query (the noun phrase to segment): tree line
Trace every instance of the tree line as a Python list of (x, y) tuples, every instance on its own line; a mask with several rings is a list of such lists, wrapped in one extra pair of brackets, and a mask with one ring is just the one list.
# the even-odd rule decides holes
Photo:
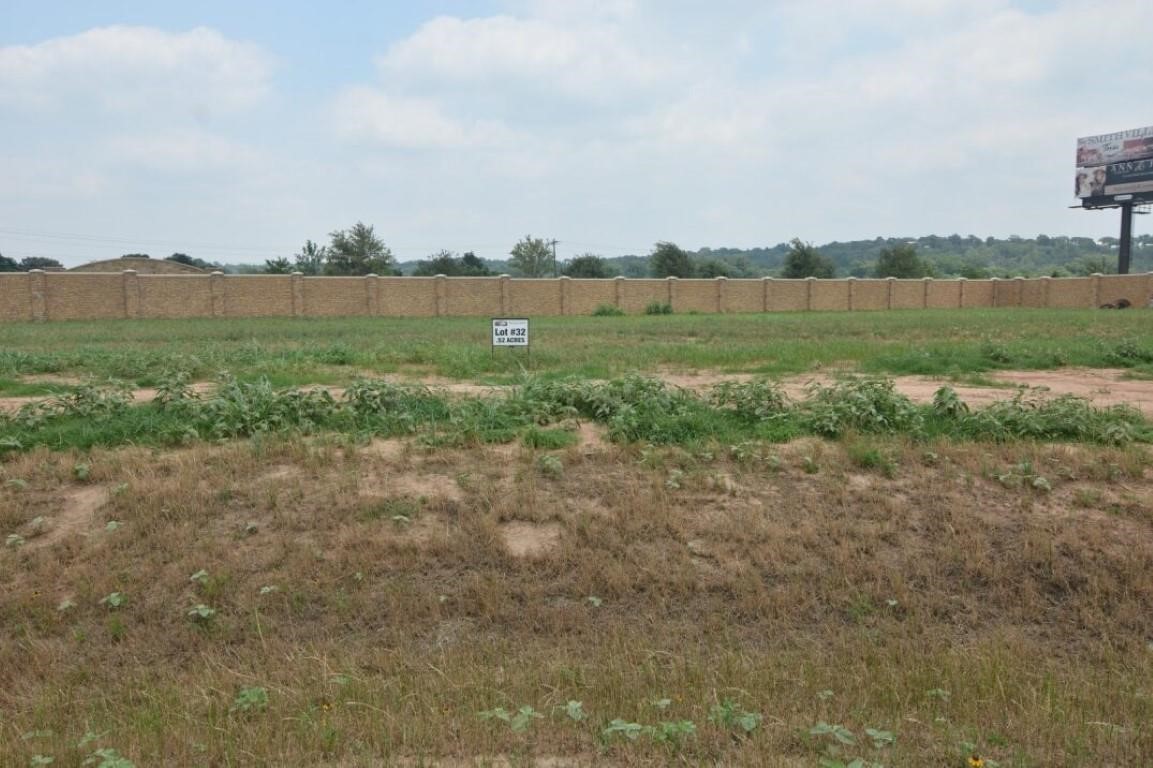
[[(586, 252), (558, 263), (554, 240), (527, 235), (516, 243), (505, 260), (481, 259), (471, 250), (460, 255), (444, 249), (416, 262), (400, 263), (372, 226), (359, 221), (348, 229), (332, 231), (324, 245), (308, 239), (294, 255), (266, 260), (263, 265), (228, 265), (176, 253), (165, 258), (204, 269), (248, 273), (326, 275), (492, 276), (502, 274), (534, 278), (564, 275), (575, 278), (650, 277), (708, 278), (811, 277), (980, 278), (1049, 275), (1059, 277), (1115, 272), (1118, 239), (1051, 236), (995, 238), (957, 235), (893, 238), (827, 243), (819, 247), (798, 238), (774, 246), (747, 249), (706, 247), (693, 252), (667, 241), (658, 241), (648, 253), (611, 257)], [(60, 262), (46, 257), (26, 257), (19, 261), (0, 255), (0, 272), (61, 268)], [(1134, 237), (1132, 271), (1153, 271), (1153, 234)], [(124, 254), (128, 257), (148, 258), (148, 254)]]

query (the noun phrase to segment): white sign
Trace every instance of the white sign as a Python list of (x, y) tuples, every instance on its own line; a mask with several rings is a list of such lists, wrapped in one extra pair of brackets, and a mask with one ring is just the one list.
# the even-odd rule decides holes
[(529, 347), (529, 320), (525, 318), (492, 318), (492, 347)]

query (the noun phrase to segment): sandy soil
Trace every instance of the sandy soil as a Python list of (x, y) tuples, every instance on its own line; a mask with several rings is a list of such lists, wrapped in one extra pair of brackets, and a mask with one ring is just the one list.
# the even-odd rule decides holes
[(28, 545), (33, 548), (51, 545), (73, 534), (85, 535), (92, 529), (96, 521), (96, 513), (108, 501), (109, 493), (107, 488), (100, 486), (91, 486), (68, 491), (53, 514), (47, 517), (48, 529), (41, 535), (29, 540)]
[(499, 529), (500, 537), (511, 555), (518, 557), (532, 557), (547, 553), (558, 545), (562, 529), (560, 525), (555, 523), (537, 523), (521, 521), (514, 521), (500, 524)]
[[(1153, 380), (1127, 379), (1125, 369), (1093, 369), (1069, 368), (1043, 371), (1002, 371), (989, 374), (988, 378), (1002, 386), (983, 386), (952, 384), (946, 379), (920, 376), (893, 377), (897, 390), (919, 404), (930, 402), (939, 387), (950, 384), (962, 400), (974, 408), (1012, 398), (1018, 388), (1026, 388), (1032, 395), (1054, 397), (1067, 394), (1085, 398), (1098, 406), (1129, 404), (1153, 418)], [(662, 378), (671, 384), (696, 391), (702, 391), (722, 381), (747, 381), (756, 377), (746, 374), (701, 373), (663, 374)], [(804, 399), (811, 384), (828, 385), (836, 379), (827, 373), (787, 377), (781, 381), (790, 398)]]

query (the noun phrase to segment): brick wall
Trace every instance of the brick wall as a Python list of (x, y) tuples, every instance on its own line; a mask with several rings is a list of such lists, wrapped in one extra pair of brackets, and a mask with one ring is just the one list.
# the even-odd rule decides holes
[(671, 304), (675, 312), (854, 311), (890, 309), (1012, 307), (1090, 308), (1127, 299), (1133, 306), (1145, 307), (1153, 296), (1153, 274), (993, 280), (903, 280), (667, 279), (532, 279), (492, 278), (304, 277), (300, 275), (140, 274), (130, 270), (119, 273), (46, 272), (0, 273), (0, 321), (142, 318), (293, 316), (590, 315), (600, 305), (617, 306), (629, 314), (641, 314), (650, 303)]
[(765, 291), (767, 280), (728, 280), (724, 282), (723, 311), (731, 313), (756, 313), (764, 311), (765, 303)]
[(819, 311), (844, 311), (849, 309), (849, 302), (850, 280), (812, 280), (808, 282), (809, 296), (809, 309)]
[(613, 280), (583, 279), (573, 279), (568, 282), (569, 288), (567, 294), (565, 314), (578, 315), (591, 315), (600, 305), (616, 306), (616, 289), (617, 281)]
[(0, 321), (17, 321), (34, 319), (32, 304), (32, 275), (25, 273), (6, 273), (0, 275)]
[(881, 310), (888, 309), (889, 286), (887, 281), (883, 280), (868, 279), (852, 281), (851, 290), (852, 310)]
[(213, 306), (210, 281), (202, 277), (187, 275), (174, 276), (160, 275), (139, 275), (136, 279), (137, 288), (139, 293), (139, 313), (134, 316), (152, 318), (179, 318), (212, 316)]

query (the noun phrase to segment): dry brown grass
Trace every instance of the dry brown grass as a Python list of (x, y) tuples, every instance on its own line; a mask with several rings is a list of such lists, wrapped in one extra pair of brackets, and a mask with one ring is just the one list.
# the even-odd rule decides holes
[[(526, 447), (430, 451), (395, 441), (364, 446), (341, 440), (263, 440), (158, 452), (128, 448), (79, 456), (35, 451), (0, 464), (0, 533), (23, 535), (25, 544), (0, 550), (0, 764), (20, 766), (39, 753), (73, 766), (97, 746), (114, 747), (143, 765), (299, 765), (484, 764), (649, 764), (816, 765), (824, 744), (807, 733), (819, 721), (892, 730), (895, 747), (851, 751), (890, 766), (963, 765), (962, 741), (1009, 766), (1137, 765), (1153, 751), (1153, 492), (1145, 449), (808, 441), (709, 454), (605, 445), (586, 432), (580, 445), (557, 453), (564, 473), (551, 478)], [(700, 732), (677, 750), (645, 740), (602, 747), (597, 734), (613, 717), (647, 723), (692, 718)], [(765, 715), (762, 729), (742, 740), (706, 722), (710, 706), (727, 697)], [(478, 717), (480, 710), (526, 704), (547, 715), (523, 734)], [(266, 687), (269, 710), (245, 715), (228, 711), (239, 688)], [(589, 720), (573, 724), (553, 710), (571, 699), (583, 701)], [(186, 614), (197, 603), (218, 611), (208, 623), (196, 623)], [(885, 472), (860, 460), (869, 449), (888, 457)], [(118, 611), (99, 604), (112, 591), (128, 598)], [(77, 744), (88, 731), (107, 734), (80, 749)], [(82, 482), (73, 468), (82, 460), (90, 469)], [(673, 699), (663, 712), (650, 702)]]

